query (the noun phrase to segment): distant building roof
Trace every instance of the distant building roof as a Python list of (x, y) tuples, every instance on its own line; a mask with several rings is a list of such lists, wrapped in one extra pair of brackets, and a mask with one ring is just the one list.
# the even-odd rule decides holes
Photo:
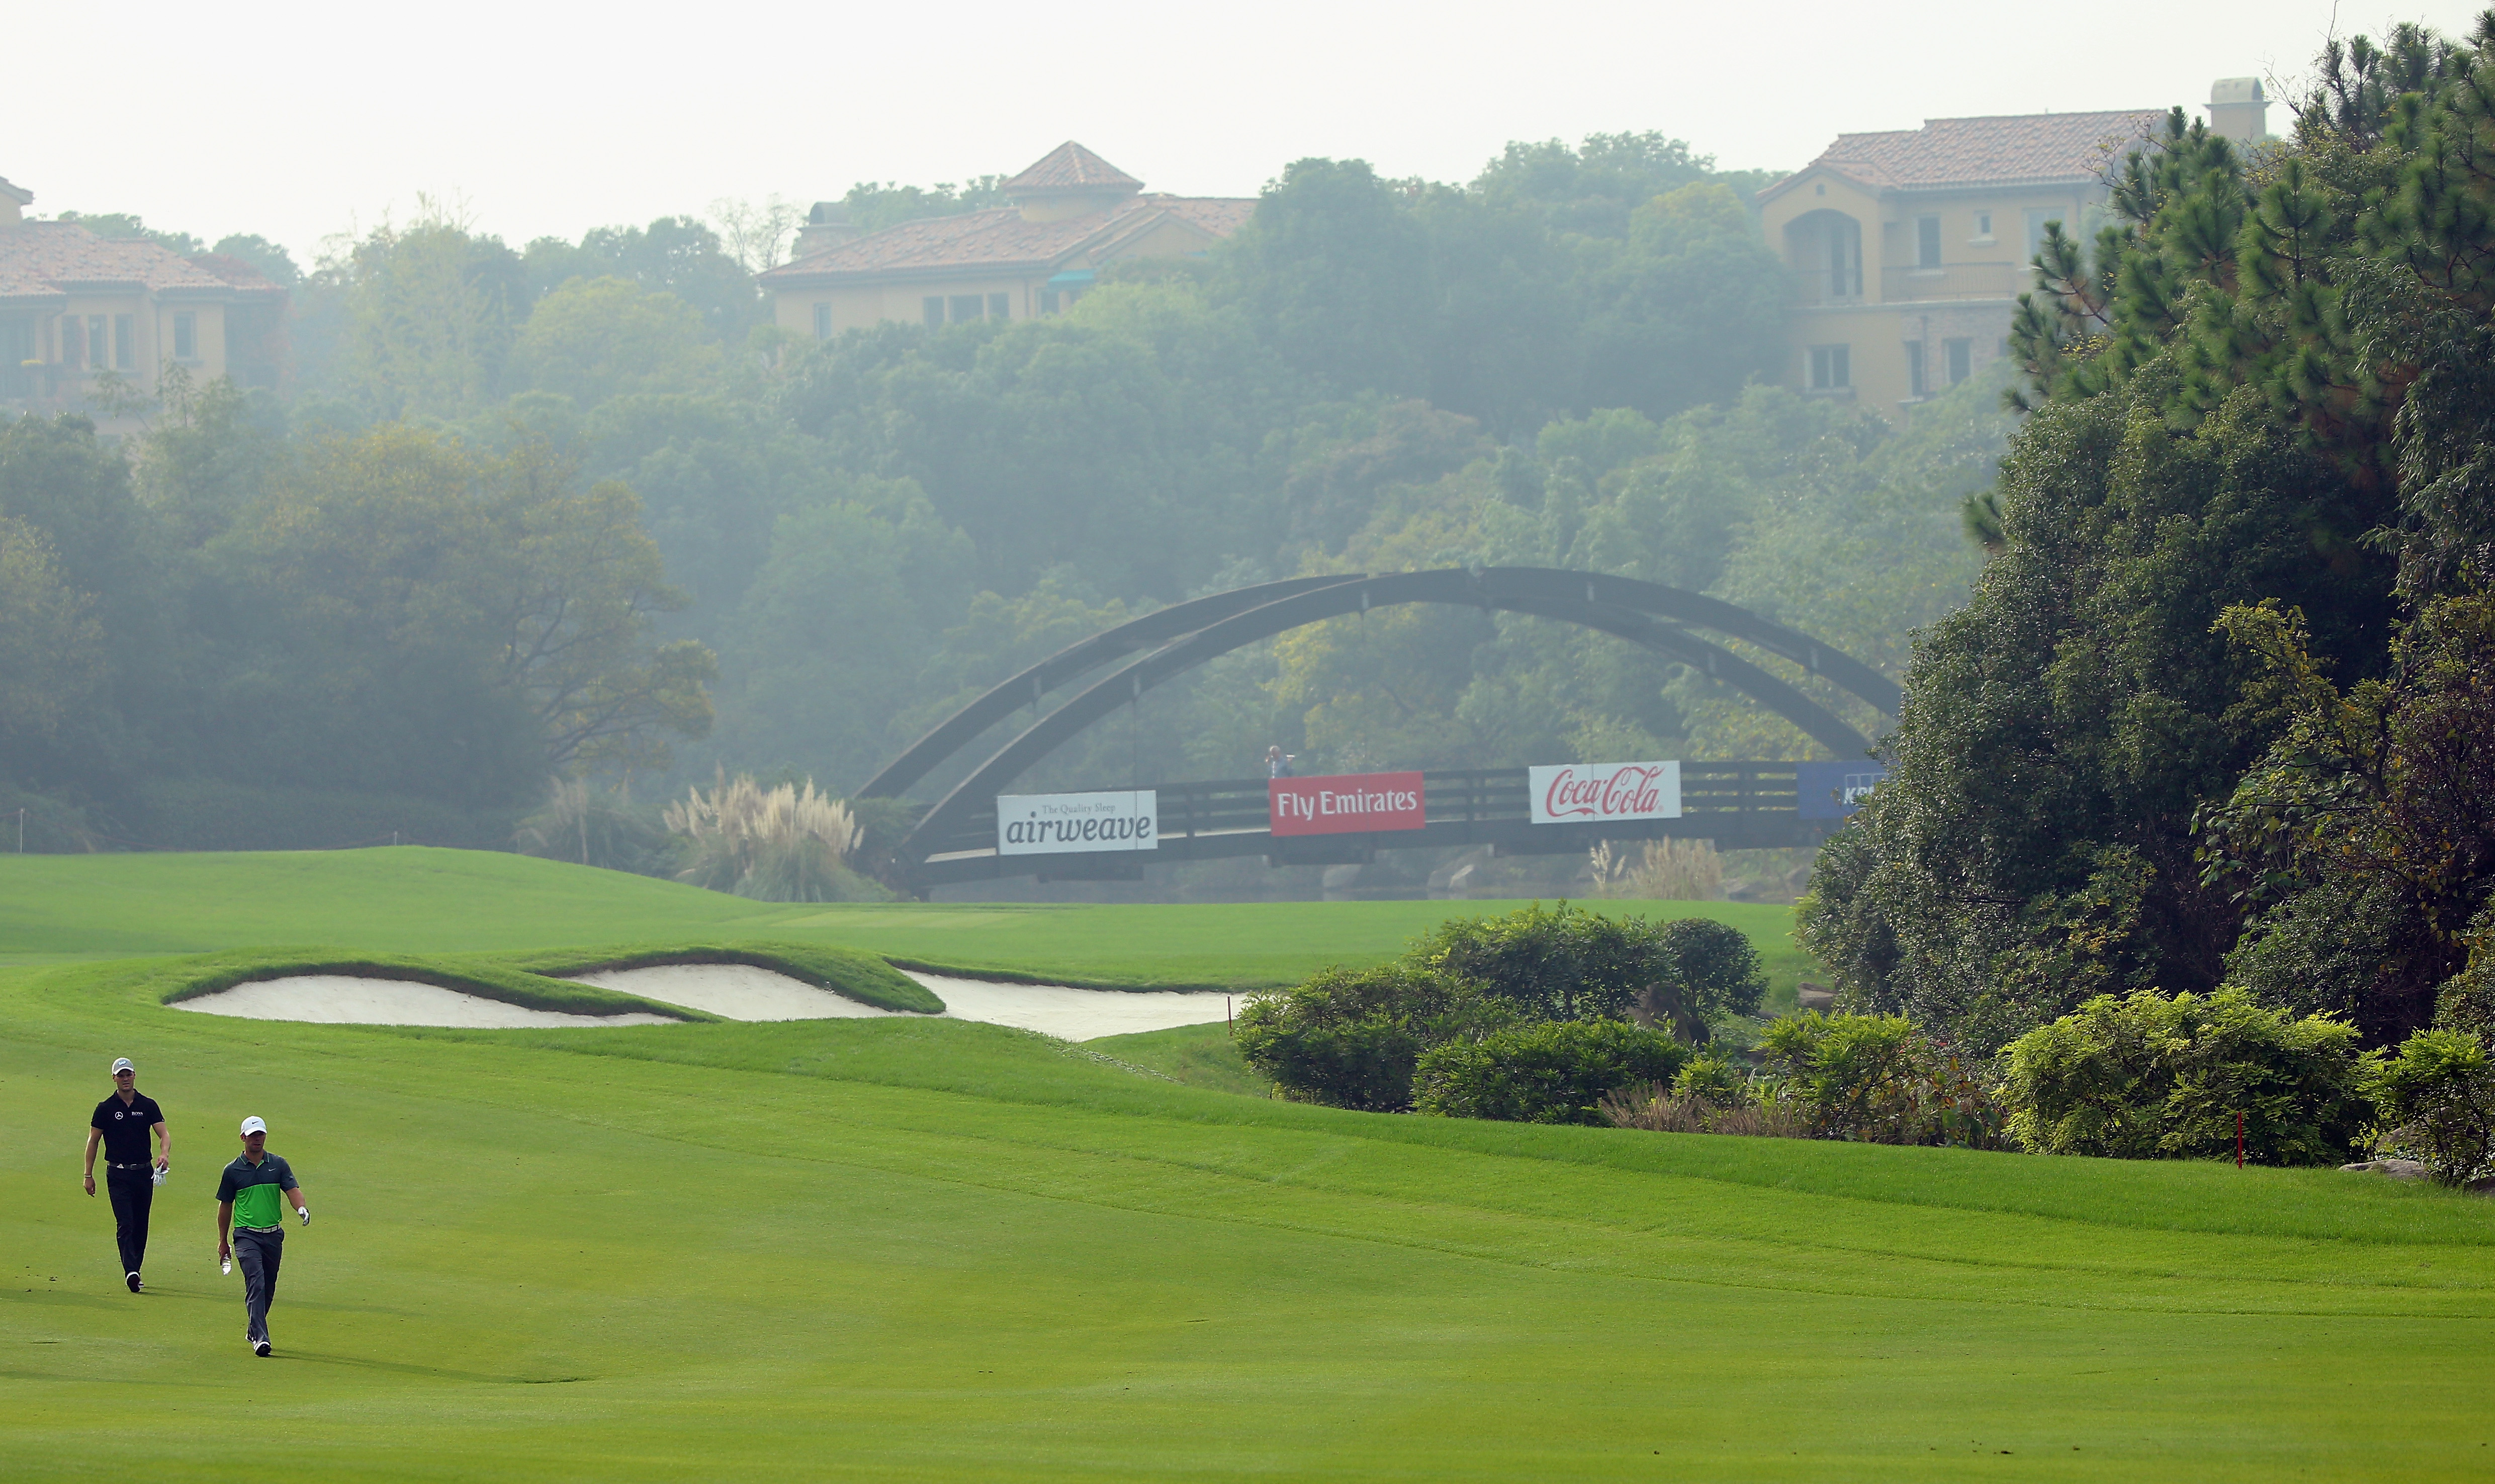
[(1760, 193), (1763, 200), (1783, 194), (1812, 170), (1828, 169), (1877, 191), (1914, 191), (2082, 182), (2097, 177), (2119, 151), (2149, 136), (2166, 115), (2158, 109), (1930, 119), (1918, 130), (1841, 135), (1813, 164)]
[(34, 193), (21, 187), (15, 186), (4, 177), (0, 177), (0, 197), (9, 197), (21, 206), (31, 203), (35, 197)]
[(38, 222), (0, 227), (0, 299), (59, 299), (73, 292), (140, 288), (160, 296), (230, 299), (238, 293), (286, 293), (239, 259), (220, 258), (214, 267), (200, 265), (145, 239), (107, 239), (75, 223)]
[(865, 276), (1030, 271), (1058, 264), (1087, 251), (1097, 258), (1157, 224), (1175, 220), (1215, 238), (1226, 237), (1248, 223), (1257, 203), (1251, 198), (1186, 197), (1138, 192), (1142, 183), (1070, 140), (1004, 184), (1006, 195), (1027, 197), (1102, 195), (1094, 208), (1049, 220), (1033, 220), (1018, 207), (1002, 207), (917, 220), (827, 246), (761, 275), (761, 283), (776, 288)]
[(1002, 191), (1009, 197), (1019, 194), (1093, 190), (1117, 190), (1139, 191), (1144, 183), (1123, 171), (1079, 143), (1068, 140), (1003, 184)]
[(1047, 222), (1030, 222), (1011, 206), (909, 222), (832, 247), (764, 273), (764, 285), (791, 287), (828, 277), (891, 273), (1032, 269), (1054, 264), (1087, 248), (1105, 251), (1160, 220), (1175, 218), (1217, 237), (1227, 236), (1248, 221), (1257, 204), (1250, 198), (1194, 198), (1148, 195), (1126, 197), (1101, 210)]

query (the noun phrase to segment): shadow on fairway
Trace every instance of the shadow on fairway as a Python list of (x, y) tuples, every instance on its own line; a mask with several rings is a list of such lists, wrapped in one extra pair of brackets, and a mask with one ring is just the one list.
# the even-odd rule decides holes
[(594, 1381), (601, 1378), (582, 1376), (539, 1377), (500, 1376), (310, 1350), (292, 1350), (281, 1346), (270, 1358), (299, 1361), (398, 1375), (492, 1385), (540, 1385)]

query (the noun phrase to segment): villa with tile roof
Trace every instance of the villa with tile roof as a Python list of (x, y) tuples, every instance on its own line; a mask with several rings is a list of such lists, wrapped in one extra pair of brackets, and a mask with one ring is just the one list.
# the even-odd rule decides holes
[(95, 377), (109, 373), (125, 378), (139, 394), (153, 396), (167, 368), (180, 365), (200, 382), (231, 375), (242, 384), (277, 386), (284, 362), (287, 291), (239, 259), (213, 254), (185, 257), (150, 241), (105, 238), (77, 223), (24, 220), (34, 194), (0, 178), (0, 408), (39, 411), (69, 410), (83, 406)]
[(847, 231), (838, 202), (818, 203), (798, 240), (796, 260), (762, 274), (759, 282), (773, 294), (777, 323), (790, 332), (826, 340), (849, 329), (897, 320), (938, 325), (978, 319), (1026, 318), (1057, 312), (1091, 288), (1099, 269), (1121, 258), (1180, 257), (1202, 253), (1245, 225), (1256, 206), (1252, 198), (1188, 197), (1144, 192), (1139, 181), (1070, 140), (1002, 185), (1008, 206), (912, 221), (862, 236)]
[[(1813, 395), (1857, 400), (1891, 416), (1962, 380), (2004, 352), (2018, 294), (2033, 286), (2030, 263), (2048, 222), (2060, 221), (2074, 235), (2092, 236), (2111, 167), (2163, 122), (2162, 109), (1931, 119), (1919, 129), (1840, 136), (1816, 161), (1760, 193), (1761, 225), (1791, 269), (1796, 297), (1788, 317), (1791, 383)], [(2264, 102), (2258, 79), (2223, 79), (2214, 88), (2209, 112), (2213, 127), (2243, 144), (2264, 137)]]

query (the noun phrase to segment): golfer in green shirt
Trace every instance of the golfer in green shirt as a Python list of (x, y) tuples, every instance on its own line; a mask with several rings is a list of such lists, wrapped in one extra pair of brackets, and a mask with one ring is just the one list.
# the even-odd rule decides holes
[(282, 1258), (284, 1202), (290, 1202), (305, 1227), (310, 1215), (287, 1161), (265, 1151), (266, 1127), (262, 1119), (251, 1115), (239, 1125), (243, 1153), (224, 1168), (218, 1191), (218, 1251), (221, 1263), (231, 1257), (243, 1267), (247, 1318), (247, 1345), (258, 1356), (268, 1357), (272, 1351), (265, 1317), (273, 1297)]

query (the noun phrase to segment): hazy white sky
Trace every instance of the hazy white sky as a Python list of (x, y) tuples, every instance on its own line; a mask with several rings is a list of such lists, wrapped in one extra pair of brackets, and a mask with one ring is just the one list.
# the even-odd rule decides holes
[(1079, 139), (1159, 191), (1249, 196), (1292, 158), (1365, 157), (1388, 174), (1467, 179), (1508, 140), (1651, 129), (1684, 138), (1727, 167), (1799, 167), (1838, 132), (1912, 127), (1926, 116), (2200, 105), (2216, 76), (2299, 77), (2329, 30), (2379, 33), (2404, 18), (2461, 33), (2484, 0), (2107, 0), (2062, 9), (1987, 0), (1787, 0), (1770, 5), (1549, 0), (1533, 5), (1287, 0), (1216, 6), (1099, 0), (1081, 6), (950, 4), (543, 5), (455, 0), (370, 10), (282, 3), (240, 11), (131, 0), (103, 21), (77, 6), (31, 6), (11, 19), (0, 175), (38, 194), (35, 210), (128, 211), (205, 238), (251, 230), (286, 243), (307, 264), (322, 237), (410, 210), (418, 192), (462, 200), (477, 226), (511, 242), (704, 209), (718, 197), (828, 198), (861, 179), (930, 183), (1016, 170), (1065, 138)]

